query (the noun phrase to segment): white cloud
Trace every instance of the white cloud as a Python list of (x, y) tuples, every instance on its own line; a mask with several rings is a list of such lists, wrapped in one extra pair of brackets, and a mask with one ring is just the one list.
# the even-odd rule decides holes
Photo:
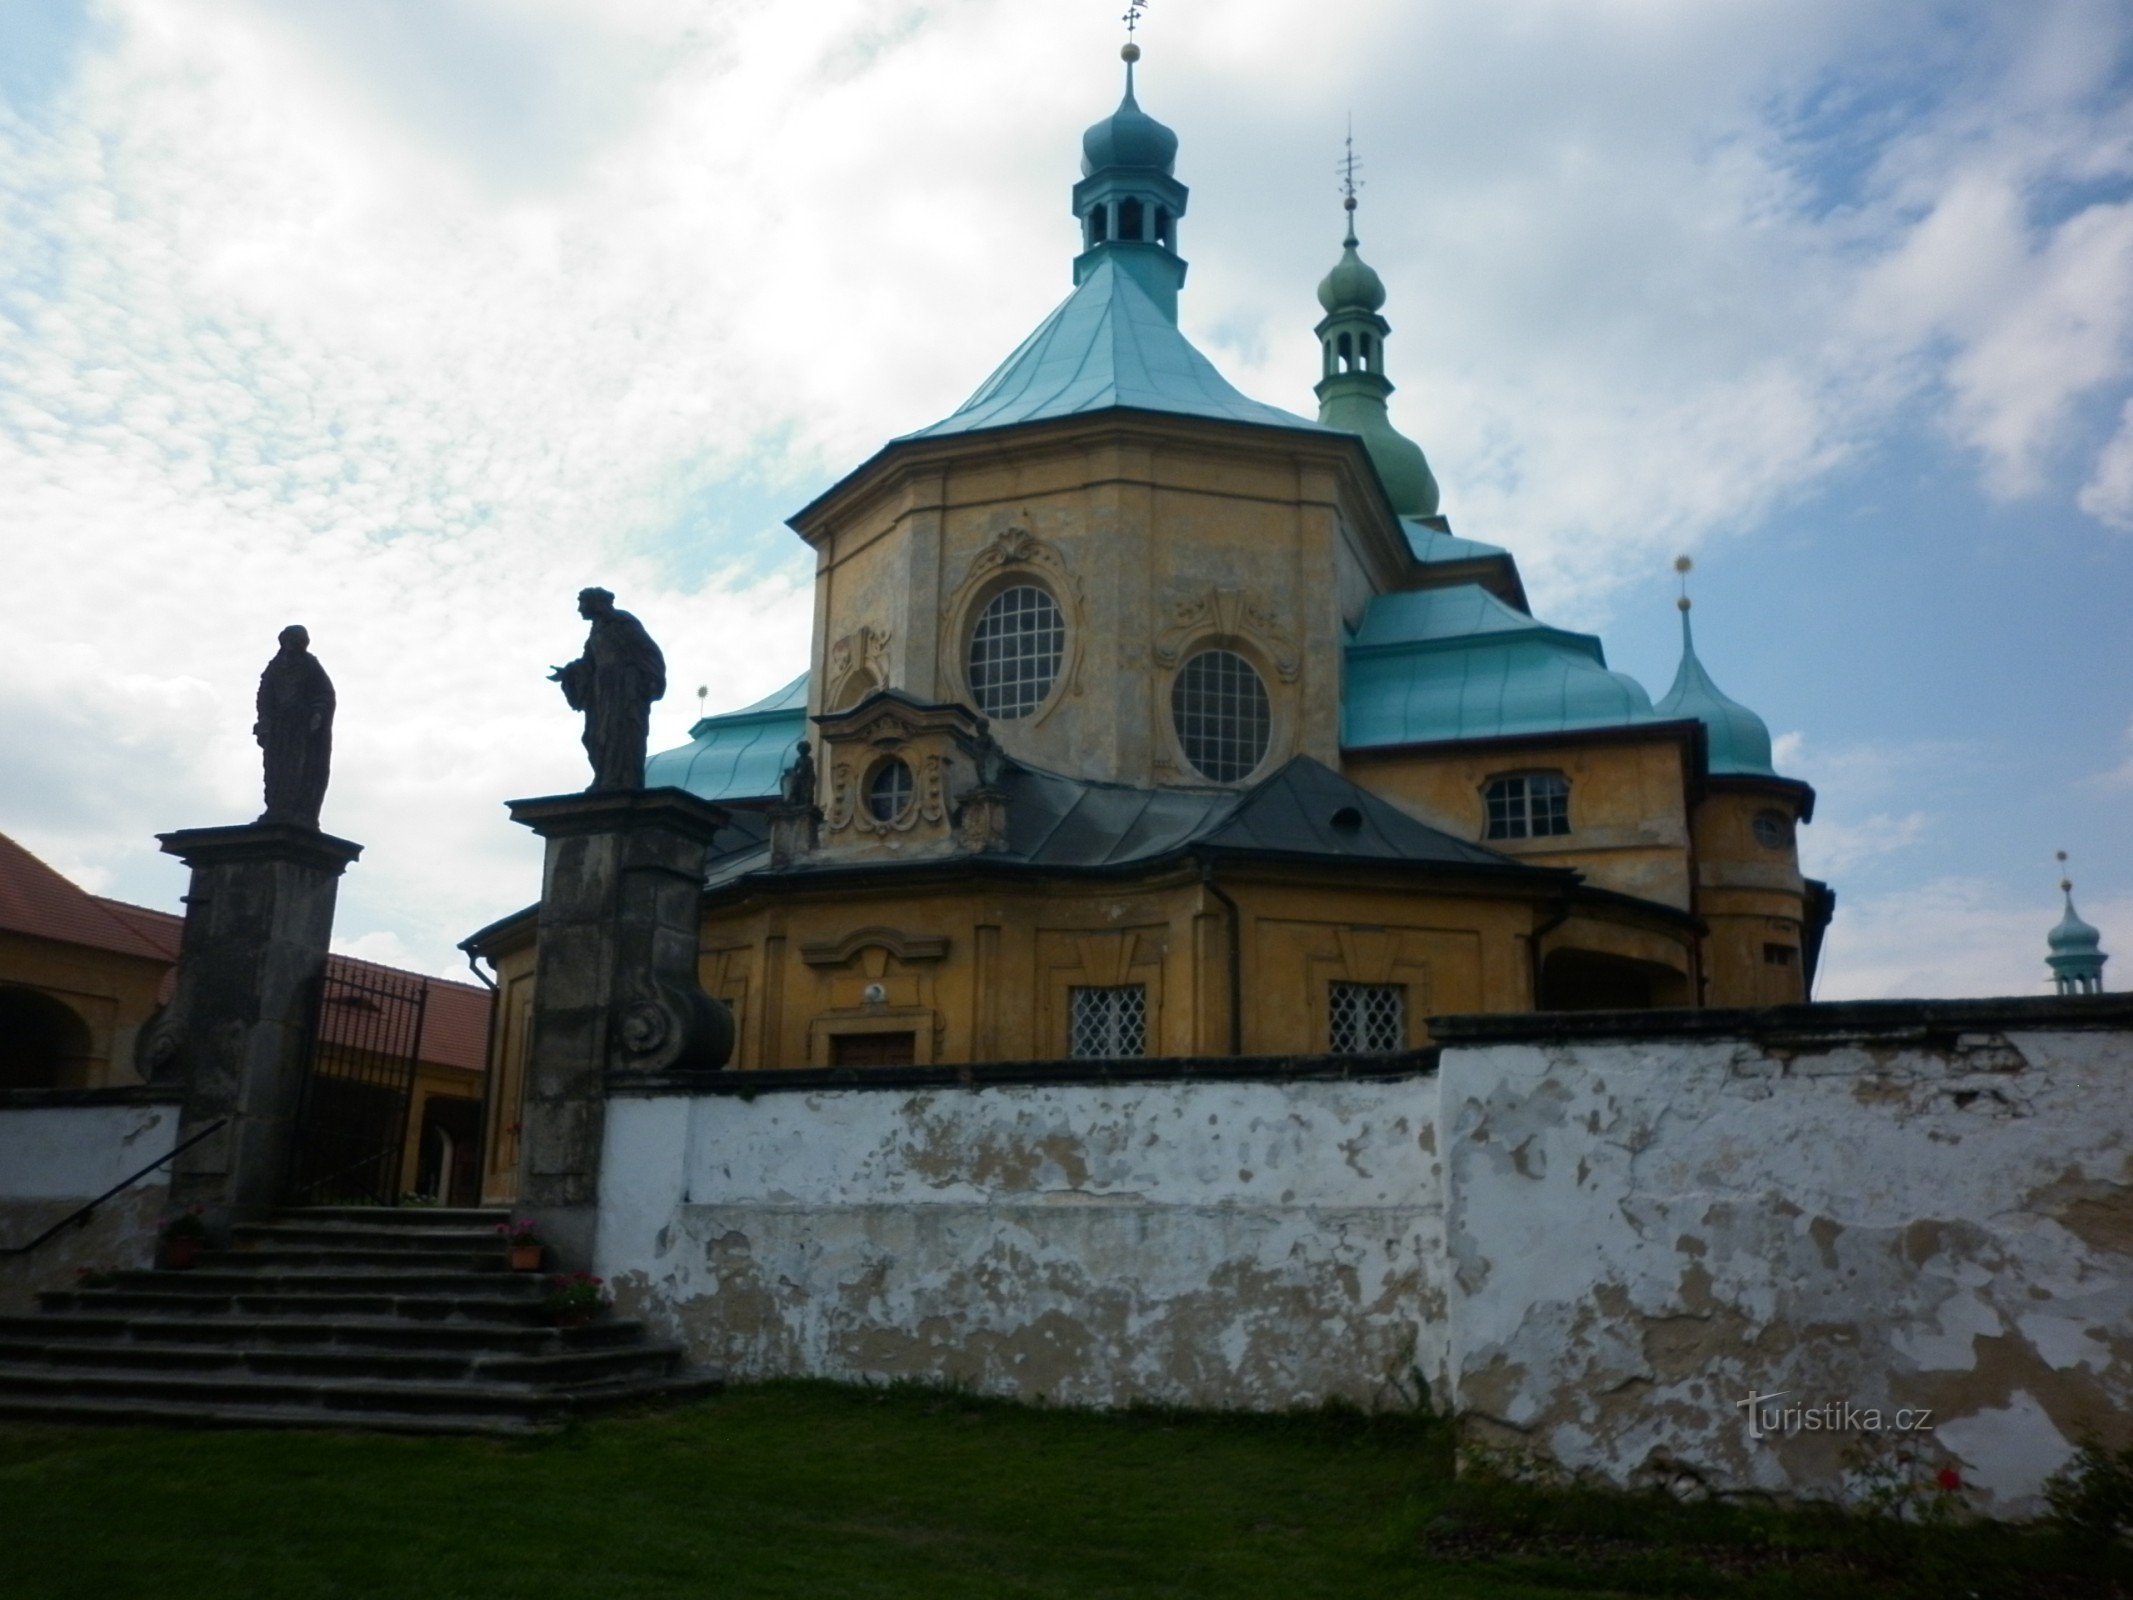
[[(241, 818), (257, 807), (248, 697), (280, 625), (304, 619), (343, 696), (327, 823), (370, 847), (343, 889), (343, 929), (439, 970), (465, 931), (531, 897), (536, 856), (499, 801), (583, 782), (573, 725), (542, 671), (576, 649), (575, 588), (605, 581), (666, 645), (676, 684), (654, 742), (678, 742), (704, 681), (716, 708), (756, 699), (804, 661), (809, 560), (765, 507), (800, 497), (958, 402), (1066, 290), (1077, 135), (1117, 93), (1110, 14), (1024, 0), (828, 0), (808, 6), (643, 0), (379, 0), (356, 31), (338, 0), (109, 0), (105, 40), (34, 126), (0, 120), (0, 592), (36, 597), (0, 639), (0, 822), (83, 875), (138, 874), (154, 830)], [(1152, 24), (1142, 101), (1184, 135), (1188, 331), (1252, 393), (1308, 411), (1316, 280), (1337, 253), (1328, 170), (1351, 107), (1369, 164), (1364, 246), (1393, 288), (1395, 414), (1430, 448), (1461, 530), (1516, 545), (1537, 595), (1574, 611), (1682, 547), (1750, 524), (1923, 396), (2010, 488), (2031, 487), (2063, 448), (2072, 409), (2127, 377), (2126, 206), (2039, 200), (2133, 172), (2124, 119), (2083, 64), (2130, 31), (2108, 8), (2070, 4), (1952, 31), (1902, 0), (1451, 4), (1353, 0), (1298, 19), (1277, 0), (1233, 0)], [(1920, 38), (1917, 117), (1869, 139), (1854, 183), (1831, 196), (1828, 139), (1801, 107)], [(1899, 799), (1831, 828), (1837, 854), (1901, 849), (1927, 824)], [(2096, 470), (2084, 505), (2109, 521), (2133, 494), (2124, 432)]]
[[(1839, 904), (1822, 955), (1816, 999), (1913, 998), (2035, 994), (2049, 992), (2046, 937), (2063, 910), (2046, 885), (2036, 895), (2014, 900), (1996, 885), (1970, 878), (1942, 877), (1911, 887)], [(2082, 905), (2083, 916), (2103, 931), (2105, 952), (2126, 944), (2133, 927), (2133, 897), (2120, 896)]]
[(2092, 475), (2081, 491), (2078, 502), (2082, 510), (2098, 520), (2121, 530), (2133, 532), (2133, 401), (2129, 401), (2121, 412), (2118, 427), (2100, 454)]

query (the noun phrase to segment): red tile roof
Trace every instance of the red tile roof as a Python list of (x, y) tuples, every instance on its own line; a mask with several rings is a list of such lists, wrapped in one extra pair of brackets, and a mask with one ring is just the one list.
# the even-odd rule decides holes
[[(14, 841), (0, 834), (0, 929), (169, 963), (158, 999), (167, 1003), (172, 991), (183, 923), (180, 915), (88, 894)], [(426, 976), (341, 955), (328, 956), (328, 970), (336, 976), (357, 977), (367, 972), (420, 981), (427, 989), (419, 1057), (426, 1063), (477, 1073), (484, 1070), (489, 1012), (489, 992), (475, 985)]]
[(147, 959), (169, 959), (161, 946), (145, 937), (138, 929), (7, 836), (0, 834), (0, 929), (75, 945)]

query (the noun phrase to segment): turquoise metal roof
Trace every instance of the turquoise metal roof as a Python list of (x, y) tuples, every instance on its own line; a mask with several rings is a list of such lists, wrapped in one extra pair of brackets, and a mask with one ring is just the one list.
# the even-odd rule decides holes
[(1654, 709), (1663, 719), (1696, 719), (1704, 723), (1708, 733), (1708, 770), (1712, 775), (1776, 776), (1772, 762), (1772, 744), (1767, 726), (1757, 714), (1722, 693), (1695, 654), (1686, 601), (1682, 602), (1683, 656), (1672, 687)]
[(1347, 647), (1342, 702), (1342, 745), (1350, 749), (1638, 724), (1655, 720), (1649, 696), (1632, 678), (1606, 669), (1603, 649), (1597, 637), (1546, 626), (1470, 583), (1437, 589), (1386, 594), (1374, 599)]
[(776, 798), (781, 776), (792, 761), (798, 741), (805, 736), (808, 675), (803, 674), (774, 694), (741, 710), (701, 719), (691, 730), (690, 744), (650, 756), (646, 765), (646, 787), (679, 787), (705, 800), (718, 801)]
[(1222, 377), (1115, 257), (1107, 252), (1093, 264), (1088, 276), (952, 416), (904, 438), (936, 438), (1123, 408), (1201, 417), (1312, 432), (1329, 432), (1314, 421), (1247, 398)]
[(1456, 535), (1430, 527), (1425, 521), (1412, 517), (1401, 517), (1401, 523), (1416, 560), (1426, 565), (1431, 564), (1495, 558), (1510, 559), (1510, 553), (1506, 548)]

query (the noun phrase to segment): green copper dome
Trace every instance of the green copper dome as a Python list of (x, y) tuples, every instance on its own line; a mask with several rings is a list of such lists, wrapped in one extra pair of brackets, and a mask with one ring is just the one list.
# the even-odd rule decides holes
[(1385, 341), (1391, 327), (1379, 313), (1387, 298), (1382, 278), (1360, 258), (1350, 198), (1350, 216), (1341, 259), (1318, 288), (1318, 298), (1326, 314), (1315, 330), (1322, 343), (1323, 374), (1314, 391), (1320, 401), (1319, 420), (1323, 425), (1359, 435), (1393, 508), (1402, 518), (1435, 519), (1440, 511), (1440, 488), (1421, 448), (1392, 425), (1386, 403), (1394, 387), (1385, 372)]
[(2049, 945), (2054, 954), (2068, 955), (2094, 953), (2100, 949), (2100, 931), (2080, 918), (2073, 905), (2068, 891), (2064, 915), (2048, 936)]
[(2065, 896), (2065, 912), (2048, 936), (2049, 953), (2047, 961), (2057, 993), (2065, 994), (2101, 993), (2103, 967), (2109, 958), (2101, 951), (2101, 933), (2078, 915), (2071, 900), (2071, 882), (2062, 880), (2060, 885)]
[(1124, 170), (1154, 171), (1166, 176), (1171, 175), (1180, 143), (1176, 133), (1142, 111), (1135, 98), (1133, 68), (1129, 60), (1123, 101), (1111, 116), (1091, 126), (1084, 135), (1082, 173), (1086, 177), (1105, 171)]
[(1709, 773), (1721, 776), (1776, 776), (1772, 762), (1772, 744), (1767, 726), (1757, 714), (1722, 693), (1695, 654), (1687, 606), (1682, 602), (1683, 656), (1671, 689), (1653, 708), (1660, 720), (1700, 720), (1707, 729)]
[(1381, 310), (1387, 300), (1387, 292), (1380, 276), (1360, 258), (1352, 232), (1346, 241), (1342, 259), (1320, 284), (1317, 293), (1320, 304), (1328, 314), (1351, 309), (1374, 313)]

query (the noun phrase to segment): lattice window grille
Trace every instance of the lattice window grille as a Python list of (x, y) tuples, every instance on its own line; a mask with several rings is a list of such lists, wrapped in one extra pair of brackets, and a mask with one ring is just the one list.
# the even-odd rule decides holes
[(1069, 1055), (1076, 1059), (1112, 1059), (1142, 1057), (1146, 1054), (1147, 1012), (1145, 985), (1130, 985), (1069, 988)]
[(1021, 584), (1003, 591), (985, 605), (972, 636), (968, 662), (970, 684), (978, 709), (989, 716), (1011, 721), (1027, 716), (1043, 704), (1057, 680), (1065, 641), (1064, 619), (1054, 598), (1042, 588)]
[(1179, 671), (1172, 692), (1173, 719), (1180, 746), (1194, 769), (1213, 782), (1242, 781), (1264, 761), (1271, 737), (1271, 703), (1261, 677), (1245, 659), (1228, 650), (1210, 649), (1193, 656)]
[(1333, 1054), (1370, 1054), (1394, 1052), (1405, 1048), (1405, 987), (1400, 985), (1337, 983), (1330, 985), (1330, 1044)]

